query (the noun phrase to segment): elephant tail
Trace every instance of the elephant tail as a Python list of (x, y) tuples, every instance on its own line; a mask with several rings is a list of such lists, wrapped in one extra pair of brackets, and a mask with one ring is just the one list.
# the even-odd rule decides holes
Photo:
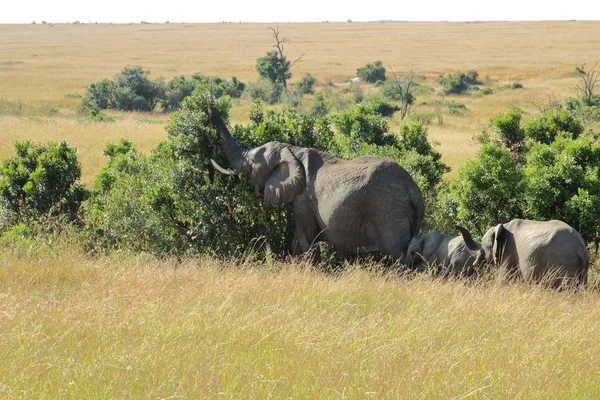
[(411, 238), (417, 236), (421, 227), (424, 215), (424, 201), (421, 193), (420, 192), (414, 193), (411, 197), (412, 215), (410, 219), (410, 228)]
[(580, 271), (578, 275), (578, 282), (579, 286), (583, 288), (587, 286), (588, 277), (589, 263), (589, 256), (586, 254), (582, 255), (578, 253), (578, 257), (580, 262)]

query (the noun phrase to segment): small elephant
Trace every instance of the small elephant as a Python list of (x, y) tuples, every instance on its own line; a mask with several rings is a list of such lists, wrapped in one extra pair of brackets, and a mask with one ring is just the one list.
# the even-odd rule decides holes
[(405, 261), (407, 266), (412, 267), (416, 267), (424, 263), (435, 266), (439, 269), (444, 276), (457, 275), (470, 275), (485, 261), (485, 254), (481, 246), (473, 240), (468, 230), (461, 226), (457, 225), (456, 227), (462, 234), (458, 236), (454, 236), (442, 234), (435, 231), (422, 234), (412, 239), (410, 243)]
[(213, 165), (218, 171), (227, 174), (249, 173), (248, 182), (257, 187), (264, 193), (264, 205), (290, 204), (295, 221), (295, 229), (291, 246), (292, 253), (298, 255), (310, 249), (311, 245), (319, 241), (326, 241), (341, 250), (356, 253), (379, 251), (391, 256), (395, 260), (402, 260), (412, 237), (418, 234), (424, 214), (424, 199), (418, 186), (406, 170), (393, 161), (373, 156), (360, 157), (352, 160), (343, 160), (315, 149), (295, 146), (284, 143), (270, 142), (252, 149), (241, 149), (233, 138), (216, 110), (209, 109), (210, 118), (223, 139), (223, 146), (232, 169), (225, 169), (212, 160)]
[(564, 222), (559, 220), (541, 221), (514, 219), (512, 221), (490, 228), (482, 238), (481, 245), (486, 255), (486, 261), (501, 265), (504, 271), (510, 274), (518, 271), (527, 282), (541, 282), (555, 288), (569, 282), (582, 286), (586, 286), (589, 266), (589, 254), (584, 241), (579, 233), (573, 228)]

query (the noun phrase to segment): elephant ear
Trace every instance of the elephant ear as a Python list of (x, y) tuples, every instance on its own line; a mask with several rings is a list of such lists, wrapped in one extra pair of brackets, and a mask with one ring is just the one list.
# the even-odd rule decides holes
[(291, 203), (297, 195), (304, 190), (306, 183), (305, 171), (303, 166), (287, 147), (280, 150), (280, 160), (272, 170), (266, 182), (264, 192), (264, 206), (279, 204)]
[(503, 224), (498, 224), (495, 228), (493, 238), (493, 250), (492, 248), (493, 255), (493, 259), (494, 263), (499, 263), (502, 256), (504, 250), (505, 240), (505, 233), (506, 231)]

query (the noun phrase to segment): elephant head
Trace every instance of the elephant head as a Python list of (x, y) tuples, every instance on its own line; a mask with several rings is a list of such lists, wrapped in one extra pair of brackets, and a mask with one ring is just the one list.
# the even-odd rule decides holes
[(259, 147), (247, 150), (240, 147), (233, 138), (216, 110), (210, 108), (208, 113), (223, 140), (223, 147), (232, 169), (224, 168), (211, 159), (213, 166), (222, 173), (230, 175), (244, 172), (248, 173), (248, 182), (264, 191), (264, 205), (291, 203), (297, 195), (303, 191), (306, 185), (306, 179), (304, 166), (294, 154), (289, 145), (277, 142), (271, 142)]
[(489, 263), (498, 263), (501, 259), (502, 254), (504, 250), (504, 246), (506, 241), (506, 230), (502, 224), (498, 224), (487, 231), (482, 238), (481, 247), (485, 253), (486, 261)]

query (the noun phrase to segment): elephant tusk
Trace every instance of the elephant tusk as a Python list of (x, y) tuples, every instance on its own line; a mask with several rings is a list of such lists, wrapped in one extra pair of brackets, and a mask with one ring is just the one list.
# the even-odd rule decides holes
[(217, 162), (212, 159), (210, 160), (214, 168), (218, 170), (220, 172), (226, 175), (233, 175), (236, 173), (230, 169), (226, 169), (220, 166)]

